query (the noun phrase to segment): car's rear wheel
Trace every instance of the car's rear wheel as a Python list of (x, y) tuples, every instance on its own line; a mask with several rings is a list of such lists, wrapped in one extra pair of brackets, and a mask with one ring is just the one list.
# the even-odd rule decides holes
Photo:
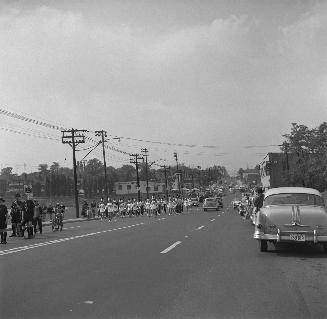
[(327, 252), (327, 243), (323, 243), (322, 246), (323, 244), (323, 249), (326, 254)]
[(259, 240), (259, 247), (261, 252), (266, 252), (268, 247), (268, 244), (266, 240)]
[(205, 209), (204, 207), (204, 211), (207, 211), (206, 207)]

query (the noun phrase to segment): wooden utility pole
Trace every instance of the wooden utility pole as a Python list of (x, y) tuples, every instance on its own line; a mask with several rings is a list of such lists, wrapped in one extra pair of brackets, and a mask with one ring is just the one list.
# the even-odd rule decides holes
[(141, 151), (146, 160), (146, 189), (147, 199), (149, 199), (149, 193), (148, 176), (148, 149), (146, 148), (142, 148)]
[(168, 192), (168, 188), (167, 173), (167, 169), (169, 169), (169, 167), (165, 165), (160, 165), (160, 167), (164, 169), (165, 182), (166, 196), (166, 200), (168, 200), (169, 193)]
[(139, 202), (141, 198), (140, 193), (140, 189), (139, 172), (138, 174), (139, 166), (139, 160), (144, 160), (144, 158), (139, 154), (130, 154), (131, 157), (135, 157), (130, 159), (130, 163), (135, 164), (136, 168), (137, 180), (137, 188), (138, 196), (138, 200)]
[(81, 130), (73, 129), (73, 128), (70, 130), (63, 130), (62, 133), (62, 143), (64, 144), (68, 144), (72, 147), (73, 151), (73, 160), (74, 182), (75, 203), (76, 211), (76, 218), (79, 218), (79, 206), (78, 195), (77, 182), (76, 161), (76, 147), (78, 144), (85, 143), (85, 137), (83, 133), (88, 132), (87, 130)]
[(97, 136), (101, 136), (101, 140), (103, 152), (103, 160), (104, 166), (105, 184), (105, 194), (106, 196), (105, 203), (107, 203), (109, 196), (108, 188), (107, 175), (107, 167), (106, 163), (105, 148), (104, 141), (105, 143), (105, 137), (107, 137), (107, 132), (103, 130), (99, 130), (101, 131), (95, 131), (95, 135)]
[(174, 156), (176, 161), (177, 178), (178, 184), (179, 195), (181, 196), (181, 173), (179, 172), (178, 161), (178, 157), (177, 152), (174, 152)]

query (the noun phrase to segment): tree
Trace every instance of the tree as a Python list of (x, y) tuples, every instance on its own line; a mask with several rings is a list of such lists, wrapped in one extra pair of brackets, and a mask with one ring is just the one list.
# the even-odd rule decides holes
[(122, 167), (117, 169), (118, 180), (123, 182), (136, 180), (136, 170), (134, 166), (130, 165), (123, 165)]
[(60, 166), (58, 162), (53, 162), (53, 163), (50, 167), (50, 172), (53, 173), (58, 173)]
[(238, 175), (239, 175), (241, 179), (243, 179), (244, 169), (242, 168), (241, 167), (238, 171)]
[(47, 174), (48, 170), (48, 164), (39, 164), (38, 169), (40, 173), (44, 176)]
[(285, 140), (282, 145), (281, 149), (286, 155), (291, 154), (295, 158), (289, 168), (288, 177), (291, 185), (299, 185), (316, 188), (323, 191), (326, 187), (327, 169), (326, 165), (327, 137), (327, 122), (324, 122), (316, 128), (310, 129), (304, 125), (299, 125), (296, 123), (292, 123), (291, 132), (282, 136), (286, 139)]
[(4, 177), (9, 177), (13, 174), (12, 173), (13, 168), (11, 167), (6, 167), (1, 170), (1, 175)]

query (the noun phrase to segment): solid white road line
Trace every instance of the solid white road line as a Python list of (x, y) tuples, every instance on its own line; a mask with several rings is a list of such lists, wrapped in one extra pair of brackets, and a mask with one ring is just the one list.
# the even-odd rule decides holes
[(196, 229), (199, 230), (200, 230), (206, 226), (201, 226)]
[(176, 242), (164, 250), (159, 253), (164, 254), (165, 254), (176, 247), (178, 245), (182, 243), (181, 241), (178, 241)]

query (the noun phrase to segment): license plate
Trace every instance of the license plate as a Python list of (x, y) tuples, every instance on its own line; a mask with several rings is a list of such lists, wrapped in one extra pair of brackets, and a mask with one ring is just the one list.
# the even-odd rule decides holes
[(290, 240), (295, 241), (305, 241), (305, 235), (303, 234), (290, 234)]

